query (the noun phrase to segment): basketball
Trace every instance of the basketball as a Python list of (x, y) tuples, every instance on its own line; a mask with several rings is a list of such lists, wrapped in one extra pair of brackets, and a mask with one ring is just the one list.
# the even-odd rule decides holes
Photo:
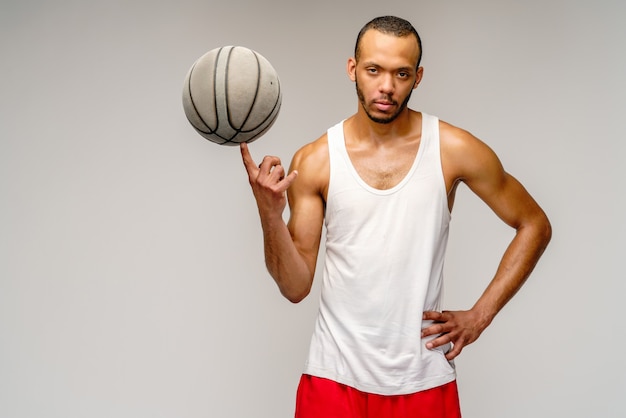
[(249, 143), (261, 137), (274, 123), (280, 110), (282, 98), (279, 79), (276, 71), (267, 59), (253, 50), (239, 46), (224, 46), (210, 51), (199, 58), (188, 71), (183, 88), (183, 106), (187, 119), (198, 133), (208, 140), (221, 145), (237, 145), (243, 142)]

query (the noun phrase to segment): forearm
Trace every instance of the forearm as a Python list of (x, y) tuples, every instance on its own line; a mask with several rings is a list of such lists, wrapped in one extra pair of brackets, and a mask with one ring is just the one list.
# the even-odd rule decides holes
[(506, 304), (519, 290), (528, 278), (551, 239), (551, 230), (550, 223), (542, 213), (534, 222), (518, 228), (515, 236), (505, 252), (494, 277), (482, 295), (472, 309), (483, 319), (485, 328)]
[(297, 248), (292, 239), (291, 235), (287, 226), (282, 219), (268, 220), (262, 222), (264, 242), (265, 260), (268, 271), (275, 281), (282, 295), (293, 303), (299, 302), (307, 296), (311, 288), (313, 277), (313, 271)]

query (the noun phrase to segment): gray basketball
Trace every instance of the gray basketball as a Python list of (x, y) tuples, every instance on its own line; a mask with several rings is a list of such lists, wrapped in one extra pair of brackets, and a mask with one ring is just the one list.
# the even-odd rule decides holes
[(267, 59), (253, 50), (239, 46), (225, 46), (208, 51), (196, 61), (187, 74), (183, 90), (183, 106), (187, 118), (196, 131), (205, 138), (220, 145), (237, 145), (243, 142), (252, 142), (264, 134), (274, 123), (280, 110), (282, 98), (279, 79), (276, 71)]

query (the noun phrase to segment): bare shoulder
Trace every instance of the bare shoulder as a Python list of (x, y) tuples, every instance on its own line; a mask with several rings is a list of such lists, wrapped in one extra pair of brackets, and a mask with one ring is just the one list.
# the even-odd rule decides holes
[(295, 152), (292, 162), (292, 168), (295, 169), (303, 165), (314, 164), (323, 164), (328, 162), (328, 146), (327, 133), (316, 139), (316, 140), (305, 145)]
[(478, 196), (507, 224), (515, 228), (530, 222), (538, 222), (549, 234), (549, 224), (543, 211), (519, 181), (505, 171), (498, 157), (490, 147), (470, 133), (441, 121), (440, 130), (442, 164), (447, 183), (452, 178), (454, 185), (462, 181)]
[(326, 133), (314, 141), (307, 144), (302, 147), (295, 153), (291, 163), (290, 171), (298, 171), (298, 177), (292, 186), (298, 189), (303, 187), (316, 193), (320, 193), (324, 195), (328, 185), (329, 177), (329, 159), (327, 134)]
[(442, 163), (447, 181), (457, 182), (459, 181), (470, 182), (475, 179), (485, 176), (490, 177), (495, 180), (504, 175), (504, 170), (499, 159), (495, 153), (488, 145), (468, 131), (440, 120), (440, 134)]

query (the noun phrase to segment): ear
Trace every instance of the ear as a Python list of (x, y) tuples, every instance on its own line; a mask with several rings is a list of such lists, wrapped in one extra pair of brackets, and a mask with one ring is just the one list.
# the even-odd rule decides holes
[(347, 64), (347, 72), (350, 79), (354, 82), (356, 81), (356, 61), (354, 57), (352, 57), (348, 59)]
[(416, 75), (415, 83), (414, 84), (413, 89), (416, 89), (421, 81), (423, 77), (423, 67), (418, 67), (418, 69)]

